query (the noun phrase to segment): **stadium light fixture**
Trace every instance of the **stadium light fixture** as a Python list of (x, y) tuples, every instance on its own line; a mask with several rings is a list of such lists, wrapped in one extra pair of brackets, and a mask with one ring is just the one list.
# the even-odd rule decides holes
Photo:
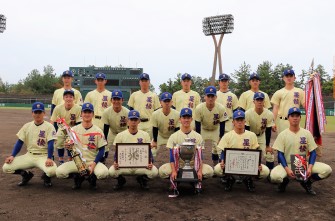
[(6, 28), (6, 17), (4, 15), (0, 14), (0, 33), (3, 33)]
[[(234, 19), (233, 15), (229, 14), (224, 15), (214, 16), (209, 17), (205, 17), (203, 20), (203, 33), (207, 36), (212, 36), (214, 43), (215, 48), (214, 61), (212, 74), (211, 85), (215, 85), (215, 78), (216, 72), (217, 60), (219, 60), (219, 70), (221, 75), (222, 71), (221, 49), (222, 40), (224, 36), (224, 34), (229, 34), (233, 32), (234, 28)], [(220, 35), (220, 37), (219, 42), (217, 42), (215, 35)]]

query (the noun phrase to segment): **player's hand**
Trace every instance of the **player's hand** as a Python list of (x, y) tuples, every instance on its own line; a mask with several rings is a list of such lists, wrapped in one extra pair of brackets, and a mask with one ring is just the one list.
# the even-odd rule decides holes
[(262, 165), (259, 165), (258, 169), (261, 173), (262, 169)]
[(201, 181), (202, 181), (202, 170), (198, 170), (197, 174), (198, 176), (198, 180)]
[(116, 170), (120, 169), (119, 168), (118, 163), (116, 162), (114, 162), (113, 165)]
[(13, 162), (14, 158), (14, 156), (10, 156), (5, 159), (5, 163), (10, 164)]
[(225, 166), (224, 161), (221, 161), (220, 164), (220, 165), (223, 170)]
[(277, 128), (275, 124), (273, 127), (272, 125), (272, 132), (276, 132), (277, 130)]
[(94, 162), (87, 168), (89, 169), (89, 173), (92, 174), (93, 173), (96, 166), (96, 163)]
[(48, 158), (47, 159), (45, 163), (45, 166), (48, 167), (54, 166), (52, 165), (54, 164), (53, 160), (52, 160)]
[(171, 179), (174, 180), (177, 178), (177, 173), (174, 169), (171, 174)]
[(147, 167), (147, 169), (151, 170), (153, 166), (152, 162), (151, 164), (150, 162)]
[(285, 170), (287, 174), (290, 178), (295, 178), (294, 172), (289, 168), (287, 167), (285, 167)]
[(153, 141), (151, 143), (151, 148), (157, 148), (157, 142)]
[(68, 149), (72, 149), (72, 148), (74, 145), (74, 143), (72, 142), (65, 142), (64, 145), (65, 148)]
[(266, 150), (266, 154), (268, 152), (272, 154), (273, 154), (273, 148), (269, 146), (267, 146), (265, 150)]

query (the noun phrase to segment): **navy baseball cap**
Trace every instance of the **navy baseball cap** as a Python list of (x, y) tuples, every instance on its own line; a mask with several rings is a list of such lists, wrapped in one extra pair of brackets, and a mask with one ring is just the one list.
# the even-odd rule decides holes
[(222, 73), (224, 74), (220, 74), (219, 77), (219, 81), (224, 80), (230, 80), (230, 77), (226, 74)]
[(288, 112), (288, 116), (294, 113), (299, 113), (297, 114), (301, 115), (301, 110), (300, 109), (296, 107), (291, 107), (293, 108), (290, 108)]
[(62, 77), (68, 76), (73, 77), (73, 73), (69, 70), (67, 70), (63, 72)]
[(295, 75), (295, 74), (294, 70), (290, 69), (287, 69), (289, 70), (285, 70), (283, 73), (283, 76), (290, 75)]
[(236, 110), (233, 114), (233, 119), (244, 118), (245, 118), (245, 112), (241, 110)]
[(94, 109), (93, 104), (89, 103), (84, 103), (82, 106), (82, 111), (87, 111), (88, 110), (92, 112), (94, 112)]
[(182, 80), (189, 79), (190, 79), (191, 81), (192, 77), (190, 74), (186, 73), (184, 73), (181, 77)]
[(45, 111), (44, 104), (40, 102), (35, 102), (34, 104), (33, 102), (32, 108), (32, 112), (39, 111), (45, 112), (43, 111)]
[(140, 117), (140, 113), (139, 112), (135, 110), (131, 110), (128, 114), (128, 118), (131, 119), (139, 119)]
[(205, 95), (207, 96), (208, 95), (212, 95), (216, 96), (216, 88), (213, 86), (209, 86), (205, 88)]
[(169, 92), (165, 92), (161, 94), (160, 99), (162, 101), (168, 100), (172, 100), (172, 96)]
[(101, 73), (97, 73), (95, 77), (95, 79), (104, 79), (105, 80), (106, 79), (106, 75), (105, 74), (100, 72)]
[(64, 90), (63, 96), (65, 96), (67, 94), (72, 94), (70, 95), (74, 96), (74, 91), (72, 90)]
[(118, 98), (122, 99), (123, 97), (123, 95), (121, 91), (119, 90), (113, 90), (112, 92), (112, 96), (111, 94), (112, 98)]
[(260, 78), (259, 74), (255, 73), (253, 73), (249, 76), (249, 80), (251, 80), (255, 78), (255, 79), (260, 80)]
[(150, 78), (148, 74), (146, 73), (142, 73), (141, 75), (140, 73), (139, 79), (142, 80), (150, 80)]
[(264, 93), (260, 92), (256, 92), (254, 95), (253, 99), (255, 100), (260, 99), (265, 99), (265, 97)]
[(182, 109), (181, 109), (180, 113), (180, 117), (189, 116), (193, 117), (192, 116), (192, 110), (189, 108), (184, 108)]

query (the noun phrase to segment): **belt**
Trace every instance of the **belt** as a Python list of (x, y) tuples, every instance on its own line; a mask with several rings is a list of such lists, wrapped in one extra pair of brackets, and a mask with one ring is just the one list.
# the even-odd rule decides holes
[(30, 154), (35, 155), (45, 155), (47, 153), (37, 153), (29, 152)]
[(283, 120), (288, 120), (288, 118), (286, 117), (278, 117)]
[(141, 120), (140, 118), (141, 122), (146, 122), (150, 120), (147, 118), (141, 118)]
[(99, 116), (95, 116), (96, 119), (101, 119), (103, 117)]
[(261, 136), (263, 134), (256, 134), (256, 136)]

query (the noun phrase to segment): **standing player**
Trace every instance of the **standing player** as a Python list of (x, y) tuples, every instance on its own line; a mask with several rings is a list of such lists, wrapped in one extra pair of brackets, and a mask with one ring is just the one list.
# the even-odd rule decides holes
[[(105, 165), (100, 162), (101, 161), (105, 151), (105, 147), (107, 143), (102, 131), (99, 127), (93, 124), (92, 120), (94, 116), (94, 108), (92, 104), (88, 103), (84, 103), (82, 107), (82, 123), (72, 128), (76, 134), (78, 142), (82, 145), (76, 145), (76, 147), (81, 153), (81, 158), (86, 164), (89, 174), (88, 180), (90, 184), (90, 189), (96, 189), (96, 179), (105, 179), (108, 175), (108, 169)], [(74, 184), (73, 189), (77, 189), (81, 188), (81, 185), (85, 178), (85, 177), (79, 175), (78, 170), (74, 161), (69, 161), (59, 166), (56, 171), (56, 176), (59, 178), (68, 178), (70, 174), (74, 174)], [(74, 143), (65, 140), (65, 134), (60, 130), (57, 135), (58, 135), (57, 142), (57, 148), (63, 149), (63, 145), (68, 149), (73, 147)]]
[(268, 109), (272, 107), (271, 106), (270, 100), (268, 94), (258, 89), (261, 82), (260, 79), (259, 75), (256, 73), (252, 73), (249, 78), (249, 85), (251, 86), (250, 90), (247, 91), (242, 93), (239, 99), (239, 103), (238, 106), (244, 111), (246, 111), (251, 108), (255, 108), (254, 107), (253, 97), (255, 92), (260, 92), (264, 93), (265, 97), (264, 103), (264, 107)]
[(273, 113), (264, 107), (264, 101), (265, 97), (264, 93), (256, 92), (254, 95), (254, 99), (255, 107), (250, 109), (245, 112), (245, 116), (246, 124), (245, 122), (246, 129), (256, 134), (258, 143), (261, 149), (266, 160), (266, 165), (271, 171), (274, 166), (274, 157), (273, 150), (270, 146), (271, 134), (272, 126), (274, 126), (273, 117)]
[[(102, 121), (104, 124), (104, 134), (106, 138), (108, 135), (108, 151), (112, 145), (117, 134), (127, 129), (127, 123), (129, 110), (126, 108), (122, 106), (123, 100), (123, 95), (121, 91), (119, 90), (113, 90), (112, 95), (112, 106), (105, 109), (102, 115)], [(105, 152), (104, 161), (107, 157), (109, 152)]]
[(158, 96), (153, 92), (149, 91), (150, 85), (150, 78), (148, 74), (146, 73), (142, 73), (139, 78), (140, 90), (133, 93), (131, 95), (129, 99), (128, 104), (130, 110), (135, 110), (139, 111), (141, 117), (139, 127), (140, 130), (143, 130), (147, 132), (152, 139), (152, 126), (150, 122), (151, 117), (153, 112), (157, 109), (160, 108), (160, 104)]
[(160, 97), (160, 101), (162, 108), (155, 111), (152, 115), (151, 122), (153, 129), (153, 140), (151, 144), (153, 156), (155, 157), (158, 150), (160, 148), (163, 146), (165, 147), (168, 139), (175, 131), (179, 130), (179, 112), (171, 108), (172, 104), (172, 95), (168, 92), (163, 92)]
[[(220, 159), (221, 163), (217, 164), (214, 169), (215, 174), (220, 177), (224, 176), (223, 171), (225, 166), (224, 161), (224, 149), (227, 148), (253, 149), (259, 149), (259, 144), (258, 144), (256, 135), (252, 132), (245, 130), (245, 113), (240, 110), (236, 110), (233, 115), (233, 119), (234, 129), (226, 134), (221, 140), (217, 147), (220, 152)], [(249, 192), (254, 192), (254, 186), (252, 178), (249, 176), (245, 176), (243, 180)], [(233, 185), (236, 179), (232, 176), (226, 176), (225, 191), (231, 191)], [(269, 169), (265, 165), (261, 164), (259, 167), (260, 174), (259, 177), (264, 178), (268, 177), (269, 173)]]
[(73, 88), (71, 84), (73, 79), (73, 73), (70, 71), (64, 71), (62, 75), (62, 77), (63, 87), (59, 89), (55, 90), (54, 94), (53, 95), (51, 109), (51, 116), (53, 112), (53, 111), (56, 106), (61, 104), (64, 103), (63, 96), (65, 90), (73, 90), (75, 95), (75, 103), (79, 105), (82, 105), (82, 97), (81, 93), (77, 90)]
[(205, 90), (205, 101), (197, 106), (195, 110), (195, 118), (196, 132), (200, 134), (205, 141), (210, 141), (210, 145), (212, 150), (212, 159), (214, 167), (218, 162), (219, 158), (216, 147), (219, 141), (224, 134), (225, 130), (225, 123), (228, 119), (225, 107), (218, 103), (216, 103), (217, 96), (216, 95), (216, 88), (213, 86), (208, 86)]
[(271, 172), (270, 176), (273, 183), (279, 183), (278, 190), (280, 192), (285, 192), (286, 187), (289, 182), (289, 178), (294, 179), (295, 177), (295, 172), (291, 168), (291, 156), (296, 154), (303, 155), (307, 156), (309, 153), (308, 168), (306, 169), (307, 173), (307, 180), (300, 182), (300, 183), (307, 193), (312, 195), (316, 195), (315, 191), (312, 188), (312, 183), (329, 177), (331, 174), (332, 170), (330, 166), (326, 164), (319, 162), (315, 162), (316, 158), (316, 150), (317, 146), (315, 142), (312, 134), (307, 130), (300, 127), (301, 116), (301, 112), (299, 108), (293, 107), (288, 110), (288, 116), (289, 128), (286, 129), (279, 134), (272, 147), (278, 151), (278, 157), (280, 164), (275, 167)]
[[(22, 181), (17, 186), (25, 186), (34, 175), (33, 173), (26, 170), (37, 167), (43, 171), (42, 179), (44, 180), (44, 186), (48, 187), (52, 186), (51, 179), (54, 175), (57, 167), (52, 159), (54, 147), (55, 131), (54, 127), (48, 122), (44, 121), (45, 111), (43, 102), (35, 102), (32, 106), (32, 116), (34, 120), (24, 125), (17, 134), (18, 139), (10, 156), (5, 159), (5, 163), (3, 166), (3, 173), (20, 174), (22, 177)], [(21, 156), (17, 156), (25, 142), (27, 149), (27, 153)]]
[[(116, 191), (122, 188), (126, 182), (126, 180), (123, 175), (137, 175), (136, 181), (140, 184), (141, 188), (148, 190), (149, 188), (147, 183), (149, 179), (155, 178), (158, 174), (158, 169), (151, 163), (153, 162), (152, 155), (150, 149), (150, 156), (151, 160), (147, 168), (120, 168), (116, 160), (116, 152), (114, 158), (114, 163), (109, 170), (109, 174), (112, 178), (116, 178), (118, 182), (114, 188)], [(138, 127), (140, 123), (140, 113), (135, 110), (131, 110), (128, 115), (128, 129), (124, 131), (119, 133), (116, 137), (114, 141), (114, 146), (118, 143), (150, 143), (151, 139), (148, 133), (144, 131), (139, 129)]]
[[(173, 148), (176, 148), (175, 144), (181, 144), (185, 142), (185, 138), (191, 138), (192, 142), (198, 145), (202, 145), (203, 141), (201, 135), (193, 130), (191, 126), (192, 118), (192, 110), (189, 108), (183, 108), (180, 113), (180, 130), (172, 134), (169, 139), (166, 146), (170, 149), (170, 163), (163, 164), (159, 169), (159, 173), (160, 177), (164, 179), (170, 177), (171, 177), (171, 180), (175, 180), (177, 177), (178, 168), (175, 167), (175, 161), (173, 152)], [(213, 176), (213, 171), (212, 167), (207, 164), (202, 163), (199, 167), (199, 170), (197, 171), (198, 179), (201, 182), (203, 178), (209, 178)], [(200, 185), (196, 190), (197, 194), (201, 192)], [(181, 159), (177, 159), (180, 161), (179, 164), (182, 165), (183, 163)], [(191, 161), (191, 165), (194, 165), (194, 161), (195, 160)]]
[(294, 107), (300, 108), (300, 106), (305, 107), (305, 95), (303, 90), (294, 86), (294, 82), (296, 78), (293, 70), (285, 70), (283, 73), (283, 79), (285, 83), (285, 87), (275, 92), (272, 97), (271, 102), (273, 105), (273, 112), (274, 116), (275, 126), (279, 133), (288, 128), (289, 126), (287, 115), (289, 108)]
[(233, 128), (232, 120), (233, 118), (233, 113), (238, 107), (238, 99), (236, 95), (229, 90), (229, 83), (230, 77), (226, 74), (221, 74), (219, 77), (219, 85), (220, 89), (217, 93), (217, 98), (216, 102), (221, 104), (225, 107), (227, 115), (229, 119), (226, 123), (225, 126), (225, 133), (231, 131)]

